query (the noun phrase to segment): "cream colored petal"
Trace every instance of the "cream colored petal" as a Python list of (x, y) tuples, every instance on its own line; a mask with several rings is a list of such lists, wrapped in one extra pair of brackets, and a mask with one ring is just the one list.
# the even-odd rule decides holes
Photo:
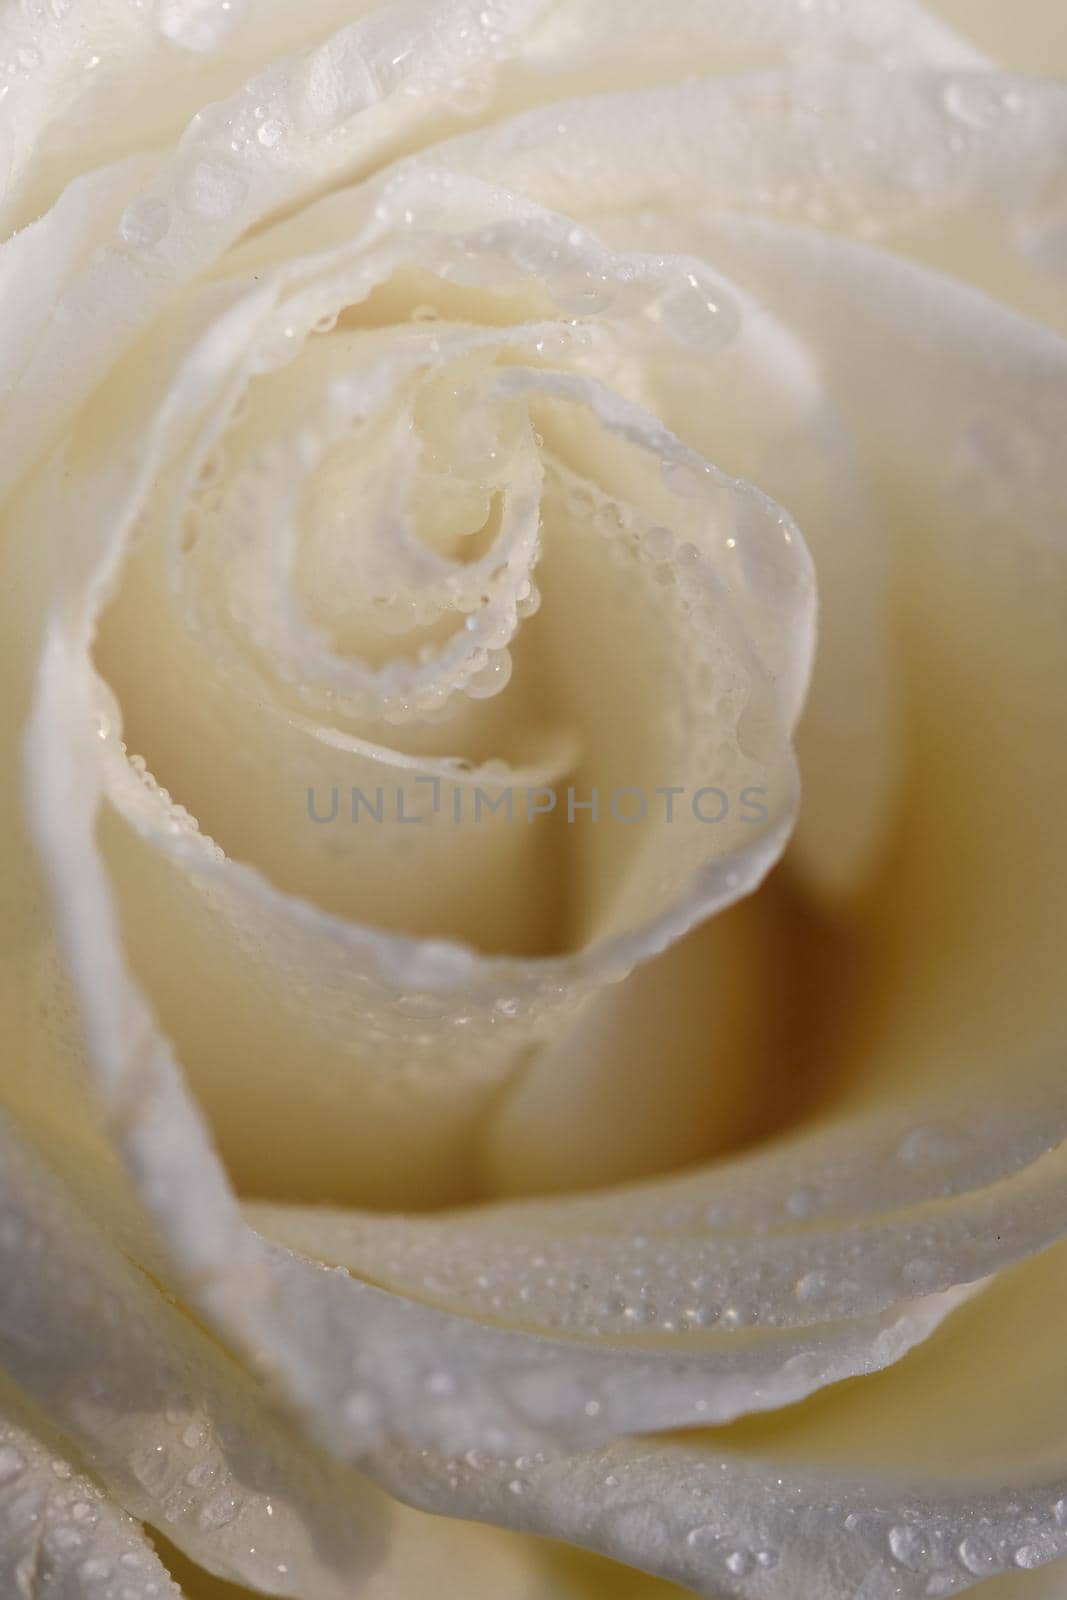
[[(207, 104), (226, 100), (249, 77), (288, 57), (298, 99), (303, 88), (316, 111), (351, 119), (420, 72), (419, 58), (453, 20), (467, 34), (433, 73), (443, 79), (436, 119), (454, 126), (520, 100), (554, 98), (579, 86), (612, 87), (691, 70), (695, 58), (715, 70), (744, 70), (788, 60), (892, 56), (899, 60), (968, 60), (966, 46), (909, 0), (852, 6), (847, 14), (822, 1), (803, 15), (787, 0), (765, 0), (712, 13), (692, 0), (675, 7), (671, 29), (649, 33), (642, 8), (585, 0), (565, 11), (524, 0), (496, 0), (493, 6), (443, 5), (414, 0), (387, 8), (366, 0), (315, 0), (296, 11), (276, 0), (251, 6), (237, 0), (224, 9), (205, 0), (165, 0), (151, 9), (127, 6), (120, 0), (30, 0), (1, 19), (0, 40), (8, 66), (8, 93), (2, 114), (9, 135), (6, 220), (16, 226), (43, 212), (71, 177), (136, 149), (163, 149), (174, 143), (192, 116)], [(513, 58), (508, 82), (498, 89), (486, 75), (486, 48), (504, 43), (503, 58)], [(263, 115), (264, 144), (285, 136), (285, 123)], [(118, 127), (110, 109), (121, 100), (124, 115)]]
[(1043, 322), (1063, 327), (1064, 150), (1067, 145), (1067, 86), (988, 71), (921, 70), (892, 72), (852, 65), (697, 80), (667, 90), (652, 88), (538, 108), (448, 142), (417, 160), (486, 175), (543, 204), (597, 225), (612, 217), (614, 238), (643, 246), (642, 213), (654, 238), (665, 220), (711, 268), (728, 268), (705, 253), (700, 231), (701, 220), (723, 211), (851, 236), (909, 255), (985, 290)]
[[(1062, 1246), (1010, 1273), (950, 1319), (925, 1345), (889, 1372), (829, 1391), (787, 1412), (681, 1442), (631, 1441), (588, 1456), (527, 1458), (519, 1469), (510, 1463), (393, 1456), (382, 1464), (398, 1492), (425, 1505), (439, 1504), (529, 1531), (549, 1530), (715, 1597), (757, 1595), (763, 1600), (791, 1600), (799, 1593), (829, 1600), (952, 1595), (996, 1574), (1015, 1573), (1004, 1592), (1024, 1600), (1029, 1591), (1021, 1576), (1067, 1554), (1067, 1459), (1062, 1401), (1062, 1304), (1067, 1282), (1067, 1254)], [(1054, 1566), (1034, 1592), (1056, 1594)], [(515, 1469), (521, 1493), (504, 1480)]]
[[(118, 953), (112, 904), (92, 851), (91, 819), (83, 784), (91, 764), (82, 751), (95, 748), (81, 654), (87, 642), (56, 627), (43, 677), (42, 709), (57, 716), (56, 730), (69, 730), (70, 746), (57, 748), (54, 731), (37, 749), (41, 757), (35, 799), (40, 804), (51, 787), (45, 824), (54, 881), (62, 885), (68, 948), (79, 948), (79, 972), (94, 1056), (124, 1117), (125, 1153), (133, 1169), (138, 1172), (156, 1215), (164, 1221), (189, 1267), (191, 1257), (217, 1272), (199, 1300), (243, 1349), (268, 1347), (285, 1368), (289, 1384), (340, 1448), (352, 1448), (365, 1434), (365, 1390), (351, 1390), (351, 1415), (344, 1416), (345, 1385), (352, 1383), (352, 1347), (361, 1338), (360, 1374), (381, 1373), (391, 1422), (426, 1437), (436, 1428), (465, 1428), (475, 1436), (505, 1422), (514, 1428), (516, 1400), (527, 1392), (518, 1382), (520, 1363), (528, 1359), (526, 1340), (516, 1341), (498, 1370), (503, 1388), (478, 1395), (473, 1371), (461, 1371), (451, 1400), (438, 1383), (436, 1401), (412, 1416), (411, 1374), (420, 1370), (431, 1349), (446, 1347), (458, 1364), (459, 1344), (468, 1337), (466, 1325), (417, 1314), (402, 1302), (362, 1290), (344, 1275), (327, 1275), (276, 1257), (267, 1288), (248, 1290), (244, 1279), (226, 1271), (230, 1259), (258, 1261), (253, 1241), (237, 1232), (229, 1197), (205, 1151), (200, 1129), (180, 1096), (173, 1060), (151, 1031), (145, 1009), (127, 982)], [(834, 1237), (847, 1231), (828, 1226), (815, 1234), (816, 1255), (808, 1249), (811, 1239), (793, 1237), (787, 1222), (775, 1259), (775, 1312), (788, 1321), (817, 1322), (826, 1316), (826, 1303), (851, 1307), (864, 1293), (880, 1305), (897, 1306), (914, 1291), (934, 1286), (930, 1278), (952, 1284), (986, 1269), (989, 1261), (969, 1232), (974, 1220), (966, 1205), (952, 1206), (951, 1199), (944, 1208), (959, 1225), (950, 1260), (934, 1262), (914, 1254), (915, 1235), (909, 1226), (886, 1228), (864, 1282), (857, 1283), (843, 1271), (843, 1257), (852, 1250), (862, 1255), (866, 1237)], [(917, 1220), (941, 1223), (937, 1197), (944, 1178), (946, 1142), (937, 1134), (914, 1138), (913, 1127), (885, 1133), (885, 1148), (905, 1151), (898, 1164), (886, 1163), (875, 1173), (899, 1207), (910, 1203), (917, 1185), (920, 1201), (930, 1209)], [(236, 229), (257, 214), (254, 203), (230, 205), (237, 191), (229, 164), (202, 172), (194, 164), (190, 172), (192, 209), (212, 214), (219, 227), (195, 225), (188, 233), (190, 260), (207, 261)], [(571, 1352), (564, 1345), (548, 1385), (536, 1373), (532, 1385), (538, 1425), (561, 1426), (560, 1410), (570, 1396), (557, 1378)], [(799, 1186), (781, 1199), (787, 1216), (797, 1217), (796, 1195), (815, 1182), (826, 1180), (826, 1146), (817, 1145), (797, 1165), (807, 1175), (801, 1184), (795, 1167), (787, 1162), (782, 1175)], [(834, 1200), (852, 1184), (868, 1194), (861, 1168), (868, 1152), (850, 1168), (842, 1153), (856, 1144), (852, 1127), (839, 1135), (830, 1164), (834, 1181), (845, 1174)], [(135, 313), (152, 315), (155, 303), (147, 293), (138, 309), (127, 284), (116, 281), (124, 303), (120, 322), (102, 321), (97, 330), (102, 345), (113, 344), (117, 325), (131, 332)], [(19, 398), (20, 415), (32, 415), (56, 377), (56, 369), (40, 358)], [(741, 1250), (727, 1243), (721, 1258), (731, 1264), (737, 1287), (761, 1313), (766, 1305), (762, 1290), (747, 1277)], [(1007, 1251), (1030, 1249), (1049, 1225), (1047, 1211), (1035, 1229), (1036, 1205), (1025, 1206)], [(606, 204), (625, 204), (649, 180), (649, 165), (635, 161), (626, 194), (607, 195), (605, 175), (597, 192)], [(254, 302), (234, 313), (232, 338), (239, 343), (264, 307)], [(269, 207), (291, 197), (295, 191), (264, 179), (257, 203)], [(73, 374), (72, 396), (83, 395), (100, 370), (87, 352), (82, 374)], [(70, 311), (98, 291), (90, 272), (66, 304)], [(682, 1223), (688, 1229), (697, 1210), (713, 1230), (721, 1224), (703, 1215), (715, 1202), (702, 1195)], [(101, 487), (98, 508), (114, 515), (117, 479)], [(1008, 1167), (1019, 1158), (1020, 1145), (1039, 1136), (1024, 1127), (1009, 1144)], [(144, 1039), (142, 1060), (118, 1047), (118, 1040)], [(859, 1349), (885, 1332), (880, 1322), (861, 1329)], [(192, 390), (206, 375), (200, 372), (181, 398), (191, 414), (198, 408)], [(480, 1245), (464, 1252), (455, 1281), (461, 1281)], [(767, 860), (750, 865), (748, 881), (730, 886), (739, 891), (755, 881)], [(620, 140), (616, 160), (627, 166), (635, 153)], [(213, 352), (221, 367), (229, 357), (225, 340)], [(1035, 1115), (1034, 1124), (1047, 1137), (1049, 1118)], [(180, 413), (168, 419), (176, 431), (189, 423)], [(196, 135), (189, 143), (195, 159), (204, 159)], [(580, 1383), (576, 1394), (585, 1404), (604, 1405), (601, 1399), (585, 1399)], [(388, 1347), (395, 1346), (393, 1363), (382, 1360)], [(410, 1341), (396, 1337), (399, 1328), (410, 1330)], [(970, 1253), (955, 1254), (961, 1238)], [(622, 1316), (625, 1306), (614, 1305), (610, 1314)], [(235, 327), (246, 313), (250, 324)], [(829, 1197), (818, 1193), (816, 1208)], [(617, 1230), (624, 1240), (630, 1224)], [(809, 1310), (822, 1298), (823, 1310)], [(1001, 720), (1011, 722), (1009, 705)]]
[(724, 912), (620, 984), (601, 991), (575, 1022), (527, 1066), (484, 1131), (484, 1192), (492, 1197), (589, 1189), (683, 1167), (754, 1135), (777, 1087), (768, 1068), (781, 1035), (761, 1001), (766, 973), (782, 955), (772, 907), (755, 899)]

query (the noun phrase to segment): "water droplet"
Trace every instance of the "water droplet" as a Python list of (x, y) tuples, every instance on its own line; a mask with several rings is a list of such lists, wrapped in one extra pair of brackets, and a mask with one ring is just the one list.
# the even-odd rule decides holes
[(739, 1547), (728, 1554), (725, 1559), (725, 1565), (727, 1569), (733, 1576), (742, 1577), (751, 1573), (755, 1565), (755, 1558), (751, 1550), (743, 1547)]
[(642, 550), (654, 561), (660, 561), (669, 560), (674, 550), (674, 536), (667, 527), (655, 526), (646, 531), (642, 538)]
[(946, 109), (955, 120), (975, 129), (984, 129), (993, 125), (1004, 113), (1018, 110), (1021, 103), (1017, 94), (1010, 90), (1006, 92), (991, 74), (977, 71), (972, 75), (952, 80), (944, 89), (943, 100)]
[(285, 133), (285, 126), (278, 118), (269, 118), (258, 127), (256, 135), (258, 141), (265, 149), (270, 149), (277, 145)]
[(702, 282), (694, 273), (687, 273), (683, 284), (667, 291), (657, 302), (653, 313), (669, 336), (687, 348), (705, 354), (723, 349), (735, 336), (740, 326), (740, 317), (735, 301), (720, 286)]
[(243, 0), (161, 0), (155, 17), (158, 30), (171, 45), (194, 53), (205, 53), (218, 49), (239, 21), (243, 7)]
[(312, 54), (298, 87), (298, 97), (293, 103), (294, 114), (301, 126), (331, 124), (356, 114), (380, 98), (380, 91), (367, 63), (350, 42), (342, 39), (330, 41)]
[(166, 1448), (161, 1444), (145, 1447), (135, 1452), (129, 1459), (129, 1467), (132, 1474), (141, 1485), (152, 1494), (157, 1494), (169, 1478), (169, 1462)]
[(683, 498), (699, 498), (705, 493), (709, 483), (708, 474), (695, 466), (685, 463), (666, 461), (661, 466), (661, 476), (665, 486), (674, 493)]
[(119, 222), (119, 233), (124, 242), (135, 248), (149, 248), (159, 242), (167, 233), (171, 225), (172, 213), (169, 203), (162, 198), (150, 196), (144, 196), (131, 202), (124, 210)]
[(958, 1554), (960, 1562), (967, 1571), (973, 1575), (982, 1577), (1003, 1569), (1004, 1562), (999, 1548), (988, 1538), (980, 1534), (973, 1534), (963, 1538), (958, 1547)]
[(764, 1548), (756, 1552), (756, 1562), (759, 1567), (765, 1570), (771, 1570), (778, 1564), (779, 1556), (777, 1551), (771, 1548)]
[(1015, 1565), (1024, 1570), (1031, 1570), (1042, 1565), (1044, 1560), (1042, 1552), (1038, 1546), (1031, 1544), (1024, 1544), (1015, 1551), (1013, 1558)]
[(465, 685), (465, 692), (469, 698), (476, 699), (490, 698), (505, 688), (510, 679), (512, 670), (512, 660), (508, 650), (489, 650), (486, 665), (471, 677)]
[(201, 160), (196, 163), (188, 177), (184, 192), (185, 202), (191, 211), (204, 219), (217, 221), (232, 215), (240, 205), (247, 192), (247, 183), (243, 176), (232, 166), (217, 160)]
[(718, 1533), (714, 1526), (709, 1524), (695, 1527), (686, 1535), (686, 1544), (691, 1549), (698, 1550), (714, 1548), (718, 1545), (719, 1539)]
[(913, 1570), (921, 1568), (928, 1559), (930, 1553), (928, 1539), (921, 1528), (910, 1524), (901, 1524), (891, 1527), (888, 1533), (888, 1543), (893, 1558), (902, 1565)]
[(25, 1457), (11, 1444), (0, 1445), (0, 1485), (12, 1482), (25, 1471), (26, 1465)]
[(522, 619), (528, 619), (535, 615), (541, 607), (541, 595), (536, 585), (529, 583), (525, 592), (518, 597), (516, 604), (517, 615)]

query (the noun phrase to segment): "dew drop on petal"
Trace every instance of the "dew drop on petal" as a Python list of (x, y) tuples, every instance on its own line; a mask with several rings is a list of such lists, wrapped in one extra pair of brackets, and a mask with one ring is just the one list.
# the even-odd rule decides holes
[(167, 233), (171, 225), (172, 211), (168, 202), (159, 197), (145, 196), (132, 201), (124, 210), (119, 221), (119, 235), (125, 243), (135, 248), (149, 248), (159, 242)]
[(510, 679), (512, 670), (512, 661), (510, 653), (505, 649), (489, 651), (487, 664), (470, 678), (464, 688), (468, 697), (475, 699), (489, 698), (500, 692), (507, 684)]
[(665, 461), (661, 468), (661, 475), (665, 486), (680, 497), (689, 499), (700, 498), (705, 492), (707, 485), (707, 478), (699, 469), (682, 462)]
[(734, 301), (719, 286), (703, 283), (694, 273), (686, 273), (682, 283), (666, 292), (657, 303), (655, 314), (663, 329), (669, 336), (687, 348), (706, 354), (722, 349), (733, 339), (740, 325), (740, 317)]
[(25, 1459), (19, 1451), (11, 1444), (0, 1445), (0, 1486), (12, 1482), (24, 1472), (26, 1465)]
[(916, 1570), (923, 1565), (929, 1556), (929, 1543), (921, 1528), (908, 1524), (899, 1524), (890, 1528), (888, 1535), (888, 1544), (893, 1558), (903, 1566)]
[(196, 53), (207, 53), (218, 49), (239, 21), (244, 0), (159, 0), (155, 23), (160, 33), (169, 43), (177, 48)]
[(269, 118), (257, 127), (256, 137), (261, 146), (266, 149), (270, 149), (277, 145), (285, 133), (285, 126), (278, 118)]
[(958, 1547), (958, 1554), (960, 1562), (965, 1569), (974, 1576), (982, 1577), (1001, 1570), (1004, 1564), (999, 1548), (989, 1539), (980, 1534), (973, 1534), (963, 1538)]
[(971, 128), (980, 130), (991, 127), (1004, 113), (1018, 111), (1020, 103), (1018, 95), (1010, 90), (1005, 91), (990, 74), (977, 73), (973, 75), (954, 79), (946, 85), (943, 94), (945, 108), (953, 119)]
[(167, 1451), (162, 1444), (145, 1447), (136, 1451), (130, 1456), (128, 1464), (133, 1477), (150, 1493), (155, 1494), (163, 1487), (169, 1476), (169, 1463)]

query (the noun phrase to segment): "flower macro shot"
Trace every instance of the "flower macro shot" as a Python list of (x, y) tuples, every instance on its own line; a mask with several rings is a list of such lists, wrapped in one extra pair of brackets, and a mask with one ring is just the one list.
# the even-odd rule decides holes
[(0, 0), (0, 1600), (937, 1600), (1067, 1600), (1067, 9), (1053, 0), (365, 0)]

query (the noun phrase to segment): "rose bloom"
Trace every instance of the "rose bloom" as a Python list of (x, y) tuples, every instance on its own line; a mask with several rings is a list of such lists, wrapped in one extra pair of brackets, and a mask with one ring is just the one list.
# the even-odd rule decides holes
[(0, 1595), (3, 1600), (206, 1600), (251, 1593), (315, 1600), (648, 1600), (680, 1593), (777, 1600), (1067, 1596), (1067, 1210), (1064, 939), (1067, 932), (1067, 86), (1067, 20), (1054, 0), (553, 0), (5, 0), (0, 29), (3, 1007), (0, 1089)]

